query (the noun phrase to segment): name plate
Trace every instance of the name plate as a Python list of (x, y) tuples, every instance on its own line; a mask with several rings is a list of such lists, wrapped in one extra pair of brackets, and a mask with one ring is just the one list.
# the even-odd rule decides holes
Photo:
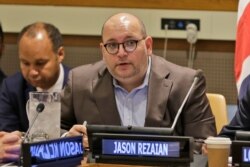
[(250, 141), (236, 140), (234, 141), (232, 141), (231, 151), (232, 153), (232, 164), (233, 166), (250, 167)]
[(114, 133), (116, 134), (108, 133), (93, 133), (89, 139), (90, 149), (92, 155), (96, 162), (101, 163), (129, 164), (136, 165), (149, 165), (166, 166), (166, 164), (173, 165), (180, 165), (189, 166), (193, 159), (193, 137), (175, 136), (146, 135), (128, 134), (122, 134)]
[(249, 163), (250, 165), (250, 147), (242, 147), (242, 161), (245, 163)]
[(82, 143), (82, 136), (78, 136), (76, 137), (69, 137), (61, 138), (53, 140), (48, 140), (39, 142), (25, 143), (22, 144), (23, 162), (23, 166), (29, 166), (43, 164), (47, 164), (51, 162), (57, 162), (61, 160), (78, 159), (79, 162), (73, 162), (79, 164), (80, 164), (80, 160), (82, 160), (84, 152), (84, 149)]
[(160, 157), (180, 157), (180, 142), (174, 142), (154, 141), (133, 140), (121, 140), (103, 139), (102, 142), (102, 154), (107, 155), (120, 155), (137, 156), (141, 156)]

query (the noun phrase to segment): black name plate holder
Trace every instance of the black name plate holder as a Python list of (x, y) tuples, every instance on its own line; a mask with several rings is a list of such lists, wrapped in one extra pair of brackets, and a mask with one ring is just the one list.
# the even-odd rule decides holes
[(173, 165), (179, 165), (190, 166), (190, 164), (193, 160), (193, 137), (173, 136), (147, 135), (127, 134), (122, 134), (114, 133), (116, 134), (108, 133), (93, 133), (89, 142), (93, 158), (95, 159), (97, 163), (110, 163), (121, 164), (144, 165), (149, 165), (166, 166), (166, 164)]
[(23, 160), (22, 165), (25, 167), (29, 167), (33, 165), (40, 166), (58, 166), (59, 164), (66, 165), (74, 164), (78, 165), (81, 164), (81, 160), (83, 159), (84, 152), (84, 148), (82, 144), (82, 136), (78, 136), (76, 137), (68, 137), (56, 139), (37, 142), (27, 143), (23, 143), (22, 146), (22, 156), (23, 154), (22, 162)]

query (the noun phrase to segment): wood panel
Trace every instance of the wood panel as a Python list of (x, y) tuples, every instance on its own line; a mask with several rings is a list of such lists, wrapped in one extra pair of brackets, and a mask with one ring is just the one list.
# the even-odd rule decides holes
[[(235, 46), (235, 41), (231, 41), (211, 40), (198, 40), (196, 46), (197, 51), (201, 51), (220, 52), (234, 52)], [(70, 35), (63, 35), (64, 41), (64, 45), (67, 46), (73, 46), (94, 47), (99, 47), (99, 43), (101, 42), (101, 37), (99, 36), (90, 36)], [(168, 49), (171, 50), (188, 50), (189, 46), (186, 40), (184, 39), (169, 39), (168, 42)], [(17, 38), (18, 33), (6, 33), (5, 36), (5, 43), (8, 44), (16, 44)], [(164, 47), (164, 39), (160, 38), (154, 38), (154, 43), (153, 45), (154, 49), (163, 49)]]
[(0, 4), (14, 4), (37, 5), (42, 5), (75, 6), (98, 7), (107, 7), (130, 8), (139, 8), (162, 9), (172, 9), (195, 10), (206, 10), (227, 11), (235, 11), (237, 10), (238, 2), (240, 0), (126, 0), (122, 1), (116, 0), (93, 0), (89, 1), (85, 0), (31, 0), (33, 1), (27, 0), (0, 0)]

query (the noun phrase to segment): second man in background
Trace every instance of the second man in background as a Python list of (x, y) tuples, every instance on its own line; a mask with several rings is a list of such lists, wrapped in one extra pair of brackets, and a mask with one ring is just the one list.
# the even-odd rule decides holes
[(21, 132), (26, 132), (29, 126), (26, 110), (26, 103), (29, 97), (29, 92), (37, 90), (38, 91), (49, 91), (47, 92), (60, 91), (63, 87), (67, 80), (69, 68), (61, 64), (65, 56), (65, 54), (62, 37), (59, 31), (54, 25), (46, 23), (37, 22), (29, 25), (23, 28), (19, 35), (18, 44), (18, 52), (21, 71), (7, 78), (3, 81), (2, 88), (0, 95), (0, 160), (4, 161), (17, 160), (19, 156), (21, 136)]

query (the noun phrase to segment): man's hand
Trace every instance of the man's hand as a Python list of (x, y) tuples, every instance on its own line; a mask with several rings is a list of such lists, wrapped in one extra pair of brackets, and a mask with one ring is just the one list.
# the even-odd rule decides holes
[(82, 125), (74, 125), (69, 131), (67, 135), (65, 136), (76, 136), (83, 135), (83, 145), (85, 149), (88, 148), (89, 148), (87, 133), (87, 131), (86, 126)]
[(11, 133), (1, 131), (0, 134), (0, 162), (18, 161), (20, 155), (21, 139), (21, 132), (17, 131), (15, 131)]
[(207, 146), (208, 145), (204, 144), (202, 146), (202, 153), (203, 155), (207, 155), (208, 153)]

